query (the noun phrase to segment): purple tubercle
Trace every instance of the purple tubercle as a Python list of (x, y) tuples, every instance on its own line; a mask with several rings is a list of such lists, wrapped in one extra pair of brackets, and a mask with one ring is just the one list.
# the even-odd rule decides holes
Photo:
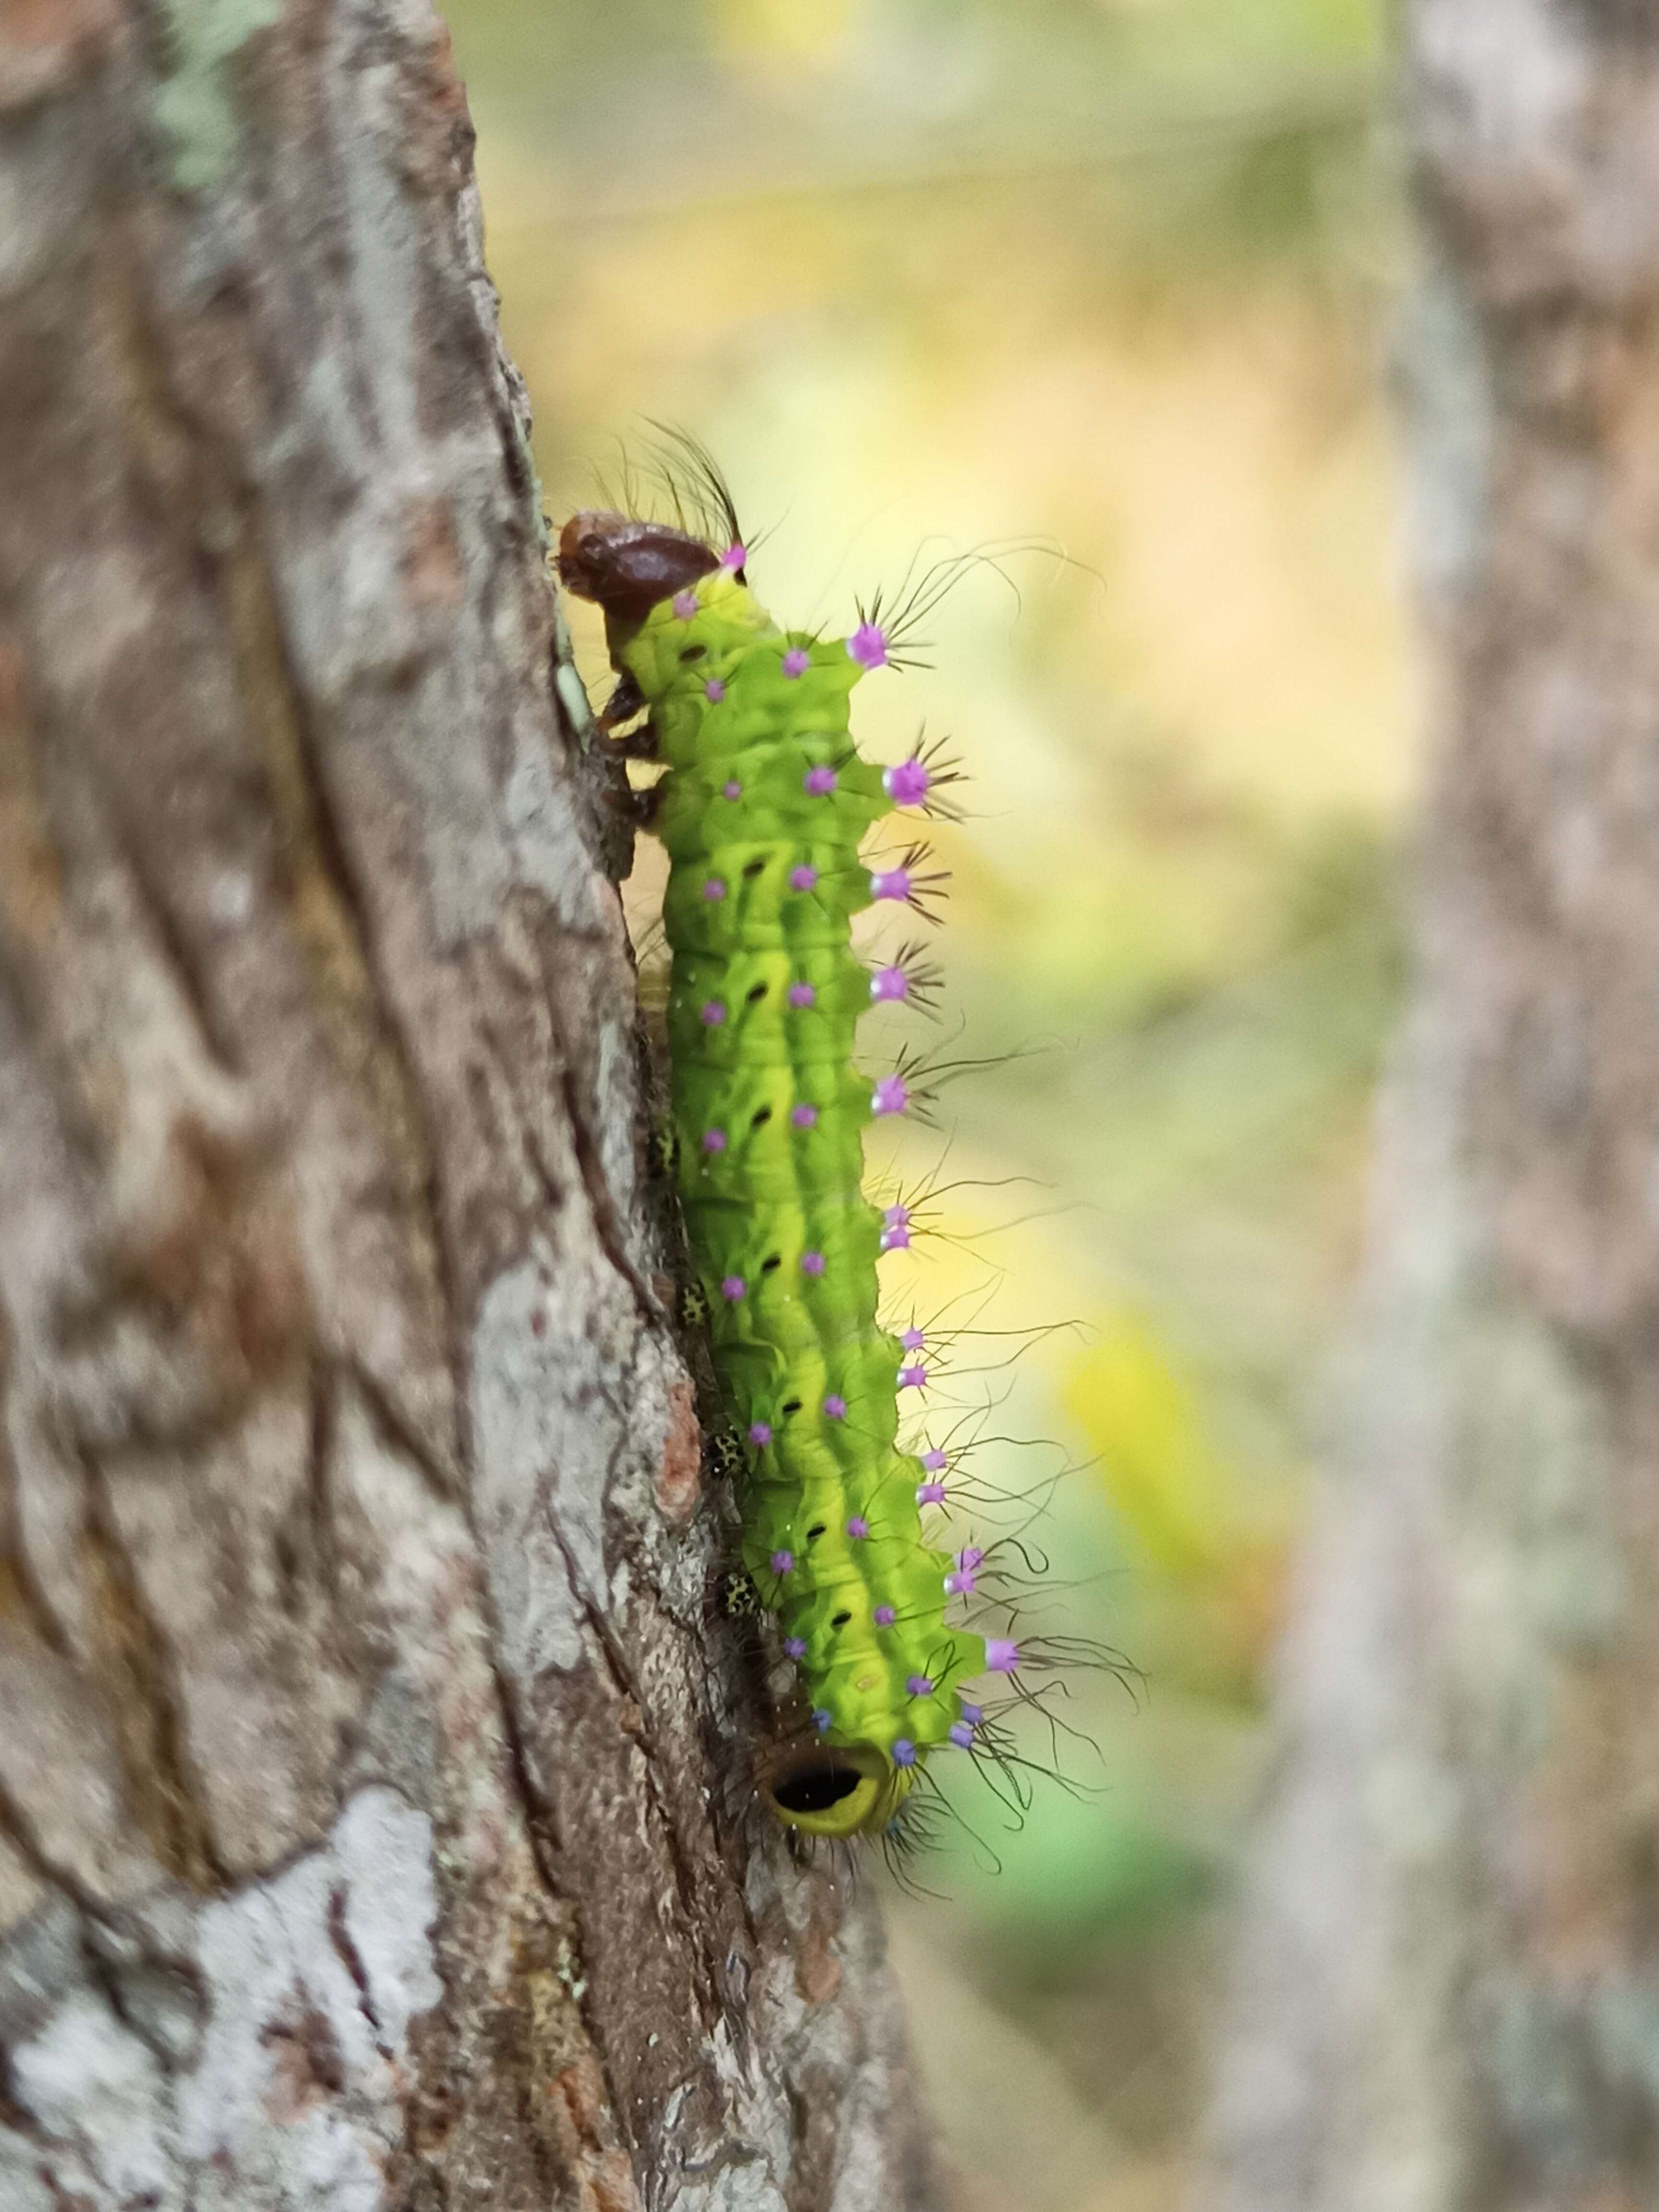
[(826, 1419), (839, 1420), (845, 1418), (848, 1410), (846, 1400), (838, 1394), (832, 1393), (825, 1396), (823, 1404), (823, 1412)]
[(932, 780), (927, 766), (918, 758), (912, 758), (884, 770), (883, 778), (884, 788), (897, 806), (920, 805), (927, 796)]
[(895, 1741), (891, 1747), (891, 1757), (895, 1765), (902, 1768), (908, 1768), (915, 1764), (917, 1754), (915, 1744), (908, 1739), (899, 1738)]
[(779, 1549), (771, 1553), (769, 1563), (773, 1572), (781, 1577), (791, 1573), (795, 1564), (793, 1553), (787, 1549)]
[(986, 1642), (986, 1665), (990, 1671), (1012, 1674), (1019, 1665), (1019, 1650), (1016, 1642), (1003, 1638), (988, 1638)]
[(854, 1540), (861, 1540), (867, 1538), (870, 1533), (870, 1524), (866, 1517), (855, 1515), (848, 1518), (846, 1523), (846, 1531), (849, 1538)]
[(871, 978), (870, 994), (872, 1000), (878, 1002), (896, 1002), (904, 1000), (908, 994), (909, 979), (905, 970), (901, 965), (892, 964), (878, 969)]
[(746, 565), (746, 550), (742, 544), (734, 542), (722, 556), (720, 565), (721, 568), (733, 573), (743, 570)]
[(791, 1121), (794, 1127), (803, 1129), (811, 1129), (817, 1126), (819, 1117), (819, 1109), (808, 1103), (802, 1103), (795, 1105), (791, 1111)]
[(717, 1027), (724, 1024), (726, 1018), (726, 1009), (723, 1002), (717, 1000), (712, 1000), (704, 1003), (701, 1009), (701, 1019), (706, 1026)]
[(746, 1285), (743, 1277), (731, 1273), (723, 1279), (720, 1286), (722, 1298), (731, 1304), (740, 1302), (745, 1295)]
[(872, 1113), (876, 1117), (901, 1114), (907, 1109), (909, 1101), (908, 1087), (902, 1074), (895, 1073), (879, 1079), (872, 1091)]
[(672, 611), (676, 617), (683, 621), (690, 621), (697, 615), (699, 604), (696, 592), (688, 587), (675, 594), (672, 605)]
[(726, 897), (727, 887), (724, 880), (717, 877), (709, 877), (705, 880), (702, 889), (702, 894), (705, 900), (710, 902), (719, 902)]
[(890, 870), (872, 872), (870, 878), (871, 894), (873, 900), (906, 902), (912, 896), (913, 879), (908, 871), (900, 867)]
[(818, 870), (808, 863), (792, 868), (789, 878), (790, 887), (799, 893), (814, 890), (818, 880)]
[(965, 1750), (972, 1749), (975, 1731), (972, 1727), (964, 1722), (960, 1721), (952, 1724), (948, 1733), (951, 1744)]
[(809, 769), (803, 779), (803, 788), (808, 795), (816, 797), (830, 795), (836, 790), (839, 775), (835, 769), (827, 765), (820, 765)]
[(888, 646), (885, 633), (878, 624), (864, 620), (846, 641), (848, 655), (864, 670), (872, 670), (888, 664)]
[(936, 1447), (930, 1449), (921, 1455), (921, 1463), (924, 1469), (931, 1473), (944, 1473), (948, 1464), (948, 1455), (944, 1449)]
[(889, 1627), (894, 1625), (896, 1618), (896, 1609), (890, 1604), (878, 1605), (873, 1611), (872, 1619), (877, 1627)]
[(965, 1700), (959, 1700), (959, 1709), (962, 1719), (971, 1728), (977, 1728), (982, 1723), (984, 1717), (983, 1709), (979, 1705)]
[(969, 1595), (975, 1592), (976, 1586), (976, 1571), (983, 1562), (985, 1554), (981, 1548), (970, 1546), (963, 1548), (956, 1557), (955, 1569), (943, 1578), (946, 1595)]
[(825, 1273), (826, 1261), (823, 1252), (810, 1250), (802, 1255), (800, 1264), (801, 1273), (811, 1278), (820, 1277)]
[(734, 802), (741, 798), (743, 788), (741, 782), (735, 779), (731, 779), (722, 787), (722, 796), (728, 801)]
[(800, 981), (791, 985), (787, 994), (790, 1007), (799, 1010), (808, 1009), (815, 1005), (817, 997), (816, 987), (808, 982)]
[(943, 1482), (929, 1481), (918, 1486), (915, 1492), (915, 1498), (918, 1504), (942, 1504), (945, 1502), (946, 1486)]
[(714, 678), (708, 680), (704, 686), (705, 696), (710, 704), (718, 704), (725, 699), (727, 687), (722, 679)]
[(833, 1723), (833, 1716), (827, 1709), (818, 1708), (813, 1710), (811, 1717), (814, 1728), (820, 1734), (827, 1733)]
[(908, 1352), (923, 1350), (925, 1343), (925, 1332), (919, 1327), (912, 1326), (902, 1332), (900, 1340), (902, 1348)]
[(725, 1131), (714, 1127), (705, 1132), (702, 1139), (702, 1149), (706, 1154), (719, 1155), (726, 1150), (727, 1139)]
[(906, 1686), (907, 1694), (912, 1698), (930, 1697), (933, 1693), (934, 1686), (931, 1678), (921, 1674), (912, 1674), (907, 1680)]
[(805, 1657), (808, 1647), (805, 1640), (797, 1637), (790, 1637), (784, 1639), (783, 1649), (786, 1655), (792, 1659), (799, 1661)]
[(799, 647), (791, 647), (783, 655), (781, 665), (783, 676), (791, 681), (803, 676), (811, 663), (808, 651)]
[(755, 1447), (763, 1449), (769, 1445), (772, 1440), (773, 1431), (769, 1424), (757, 1420), (750, 1424), (748, 1432), (749, 1442)]
[(897, 1387), (901, 1389), (925, 1387), (927, 1378), (926, 1367), (919, 1364), (911, 1364), (900, 1367), (897, 1375)]
[(909, 1209), (902, 1204), (892, 1204), (884, 1208), (883, 1228), (878, 1249), (883, 1252), (894, 1249), (908, 1249), (910, 1245)]

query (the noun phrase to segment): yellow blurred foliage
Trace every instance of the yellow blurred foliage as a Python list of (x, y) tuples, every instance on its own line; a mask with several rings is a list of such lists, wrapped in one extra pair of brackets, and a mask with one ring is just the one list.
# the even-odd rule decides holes
[(741, 63), (758, 59), (822, 63), (833, 58), (846, 41), (853, 11), (848, 0), (708, 0), (717, 46), (727, 58)]
[(1182, 1376), (1155, 1329), (1141, 1316), (1120, 1309), (1097, 1322), (1098, 1340), (1069, 1364), (1062, 1388), (1066, 1409), (1098, 1457), (1102, 1479), (1121, 1522), (1164, 1589), (1149, 1593), (1153, 1603), (1174, 1600), (1182, 1612), (1182, 1675), (1223, 1675), (1253, 1687), (1275, 1634), (1289, 1539), (1293, 1486), (1282, 1484), (1252, 1492), (1242, 1470), (1219, 1451), (1203, 1418), (1195, 1387)]

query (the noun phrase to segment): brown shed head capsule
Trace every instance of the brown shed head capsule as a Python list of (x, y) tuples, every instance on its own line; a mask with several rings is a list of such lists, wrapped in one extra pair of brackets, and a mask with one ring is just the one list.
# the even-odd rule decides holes
[(705, 543), (682, 530), (605, 511), (582, 511), (571, 517), (561, 532), (556, 568), (567, 589), (599, 605), (611, 620), (625, 623), (642, 622), (653, 606), (720, 567), (720, 556)]

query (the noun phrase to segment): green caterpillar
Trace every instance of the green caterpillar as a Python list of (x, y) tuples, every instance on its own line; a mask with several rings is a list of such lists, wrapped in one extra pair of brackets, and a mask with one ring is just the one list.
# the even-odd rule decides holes
[(850, 946), (852, 916), (881, 900), (921, 904), (927, 890), (917, 854), (874, 872), (858, 856), (866, 833), (895, 807), (923, 804), (940, 772), (921, 755), (885, 770), (860, 758), (849, 737), (849, 695), (866, 673), (895, 657), (896, 636), (872, 614), (844, 641), (780, 630), (748, 587), (737, 519), (721, 495), (731, 543), (611, 512), (578, 513), (562, 531), (558, 568), (566, 586), (602, 607), (619, 690), (603, 720), (612, 729), (648, 710), (647, 732), (624, 743), (666, 763), (650, 822), (672, 862), (663, 918), (673, 959), (668, 1017), (679, 1194), (706, 1304), (717, 1372), (740, 1442), (743, 1561), (811, 1695), (813, 1733), (775, 1761), (762, 1786), (779, 1819), (805, 1833), (838, 1838), (888, 1828), (936, 1749), (993, 1747), (983, 1709), (963, 1692), (981, 1674), (1012, 1674), (1020, 1649), (949, 1620), (952, 1601), (972, 1595), (984, 1553), (939, 1550), (924, 1536), (922, 1509), (945, 1502), (946, 1453), (898, 1449), (898, 1393), (926, 1382), (921, 1330), (894, 1336), (878, 1323), (877, 1261), (908, 1238), (905, 1206), (878, 1207), (863, 1194), (863, 1132), (873, 1119), (914, 1105), (920, 1062), (868, 1079), (853, 1057), (857, 1021), (872, 1005), (915, 999), (929, 981), (911, 951), (871, 972)]

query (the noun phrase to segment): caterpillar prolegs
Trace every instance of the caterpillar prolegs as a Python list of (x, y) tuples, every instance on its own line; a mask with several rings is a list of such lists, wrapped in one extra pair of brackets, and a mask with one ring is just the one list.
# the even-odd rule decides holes
[(946, 1499), (947, 1453), (899, 1449), (899, 1394), (927, 1380), (922, 1333), (890, 1334), (878, 1321), (877, 1261), (907, 1237), (903, 1206), (878, 1207), (863, 1191), (866, 1127), (915, 1103), (915, 1064), (866, 1077), (854, 1062), (854, 1030), (871, 1006), (912, 999), (927, 981), (912, 955), (868, 969), (851, 946), (851, 918), (880, 901), (919, 903), (927, 893), (915, 856), (873, 870), (859, 855), (866, 832), (893, 809), (926, 803), (940, 772), (921, 754), (886, 769), (861, 759), (849, 736), (849, 695), (866, 673), (896, 659), (899, 641), (875, 610), (845, 639), (780, 629), (750, 590), (735, 518), (722, 503), (732, 543), (613, 512), (580, 512), (562, 531), (558, 567), (566, 586), (602, 607), (620, 693), (606, 718), (611, 726), (648, 709), (651, 751), (665, 764), (650, 823), (672, 860), (663, 920), (673, 960), (667, 1019), (680, 1199), (707, 1308), (715, 1368), (744, 1460), (737, 1479), (744, 1562), (811, 1698), (812, 1734), (776, 1761), (763, 1786), (779, 1819), (806, 1833), (835, 1837), (885, 1829), (940, 1747), (985, 1748), (988, 1720), (970, 1686), (980, 1676), (1012, 1676), (1023, 1655), (1010, 1637), (986, 1637), (956, 1619), (985, 1561), (976, 1548), (952, 1553), (927, 1541), (922, 1516)]

